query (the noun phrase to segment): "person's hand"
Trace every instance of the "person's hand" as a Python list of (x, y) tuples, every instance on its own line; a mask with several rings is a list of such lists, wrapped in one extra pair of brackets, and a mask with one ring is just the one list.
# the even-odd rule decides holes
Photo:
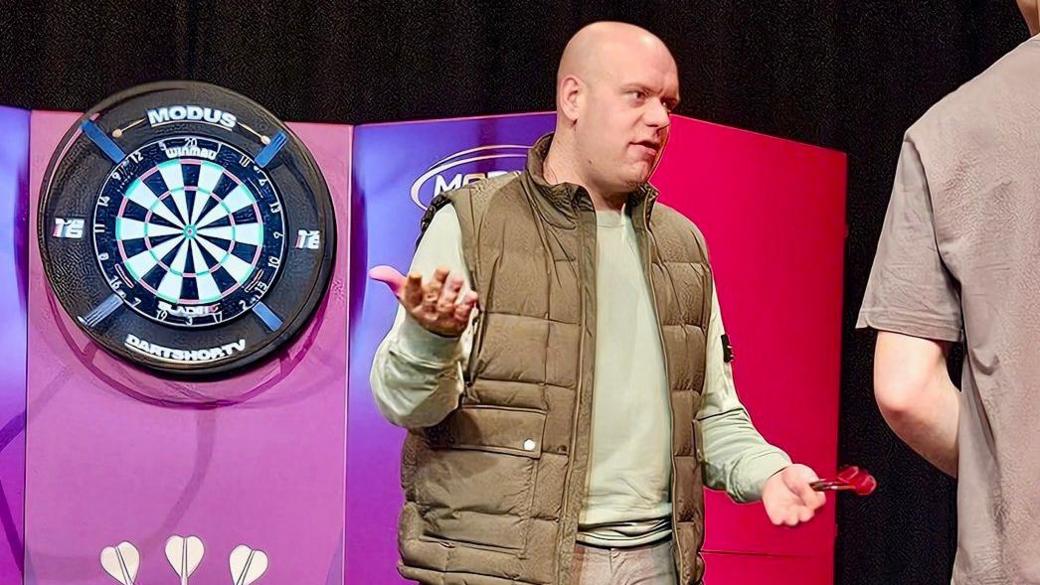
[(794, 526), (809, 521), (826, 501), (825, 494), (812, 490), (810, 483), (819, 479), (816, 473), (805, 465), (793, 464), (770, 477), (763, 488), (762, 501), (770, 521), (775, 525)]
[(448, 268), (438, 267), (430, 280), (423, 282), (420, 273), (411, 273), (406, 277), (390, 266), (378, 266), (370, 269), (369, 276), (387, 285), (411, 317), (424, 328), (436, 334), (448, 337), (457, 337), (465, 330), (469, 322), (469, 317), (477, 302), (478, 294), (471, 290), (460, 297), (460, 292), (465, 280), (457, 275), (450, 275)]

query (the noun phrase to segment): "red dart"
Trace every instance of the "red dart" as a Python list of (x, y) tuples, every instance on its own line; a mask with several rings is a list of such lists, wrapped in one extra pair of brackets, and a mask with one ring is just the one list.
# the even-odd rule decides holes
[(877, 480), (871, 475), (865, 472), (861, 472), (854, 480), (850, 482), (854, 487), (854, 491), (857, 495), (866, 496), (874, 492), (878, 484)]
[(861, 469), (857, 466), (849, 466), (840, 470), (837, 474), (836, 479), (846, 483), (852, 483), (855, 478), (860, 475)]
[(849, 466), (840, 470), (835, 479), (826, 479), (817, 481), (810, 484), (811, 488), (817, 491), (851, 491), (861, 496), (867, 496), (874, 492), (878, 484), (876, 480), (869, 472), (856, 466)]

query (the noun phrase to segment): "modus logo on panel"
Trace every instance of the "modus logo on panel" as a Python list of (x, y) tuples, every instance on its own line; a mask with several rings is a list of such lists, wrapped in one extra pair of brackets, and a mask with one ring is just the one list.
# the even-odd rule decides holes
[(413, 202), (421, 208), (426, 209), (432, 199), (442, 193), (485, 178), (497, 176), (522, 169), (530, 145), (488, 145), (459, 151), (434, 163), (420, 176), (413, 183), (410, 191)]

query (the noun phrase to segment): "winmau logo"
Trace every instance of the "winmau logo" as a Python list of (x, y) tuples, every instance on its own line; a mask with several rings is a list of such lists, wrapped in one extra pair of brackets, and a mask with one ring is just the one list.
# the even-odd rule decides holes
[(230, 357), (236, 352), (242, 352), (245, 348), (246, 344), (244, 339), (239, 339), (238, 341), (211, 348), (188, 350), (169, 348), (155, 344), (139, 338), (132, 334), (128, 334), (125, 339), (124, 344), (127, 348), (144, 355), (164, 361), (186, 363), (197, 363), (215, 361)]
[(235, 127), (237, 120), (233, 114), (217, 109), (193, 105), (173, 105), (147, 111), (149, 123), (152, 127), (173, 122), (184, 121), (191, 121), (208, 123), (230, 129)]
[(217, 156), (217, 151), (199, 147), (197, 143), (197, 138), (191, 137), (186, 140), (182, 146), (170, 147), (166, 145), (164, 141), (160, 141), (159, 146), (164, 152), (169, 159), (184, 157), (206, 158), (210, 160), (215, 160)]
[(421, 208), (425, 210), (432, 199), (443, 192), (458, 188), (484, 178), (502, 175), (512, 171), (522, 169), (530, 146), (522, 145), (489, 145), (457, 152), (435, 163), (425, 172), (413, 182), (410, 192), (412, 201)]

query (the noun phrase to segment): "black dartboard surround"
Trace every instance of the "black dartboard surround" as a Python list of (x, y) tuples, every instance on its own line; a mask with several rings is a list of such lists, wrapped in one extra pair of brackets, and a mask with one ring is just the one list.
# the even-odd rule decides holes
[(274, 352), (305, 326), (325, 293), (332, 269), (335, 246), (335, 217), (328, 188), (311, 154), (288, 128), (258, 104), (225, 88), (194, 82), (163, 82), (139, 86), (112, 96), (82, 116), (58, 144), (45, 175), (39, 205), (39, 244), (47, 277), (62, 306), (82, 330), (105, 349), (130, 362), (159, 373), (181, 377), (221, 376), (257, 363)]

